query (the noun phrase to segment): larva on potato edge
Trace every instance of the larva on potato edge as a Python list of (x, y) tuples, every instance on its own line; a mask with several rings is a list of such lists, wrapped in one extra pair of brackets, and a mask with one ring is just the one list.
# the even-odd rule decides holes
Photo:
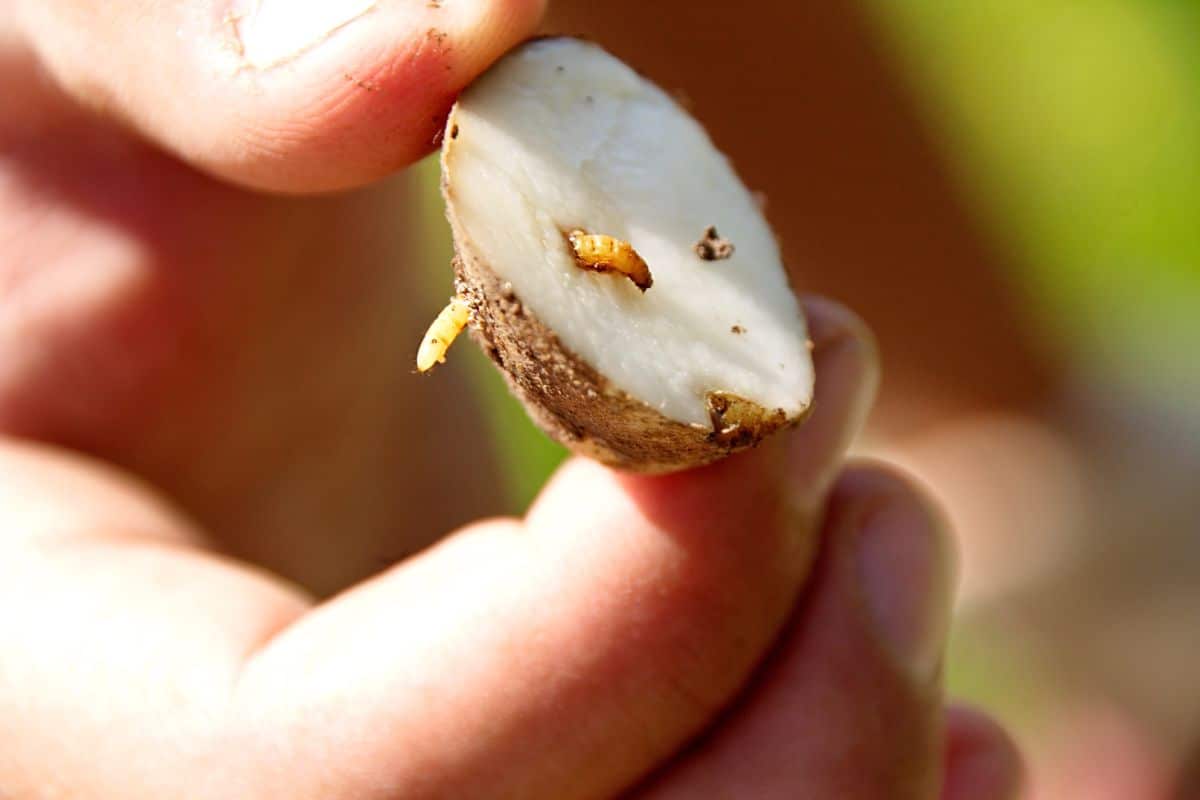
[(435, 319), (429, 328), (419, 348), (417, 356), (417, 368), (419, 372), (425, 373), (437, 364), (445, 362), (446, 353), (453, 342), (466, 326), (470, 317), (470, 308), (467, 303), (458, 297), (454, 297)]

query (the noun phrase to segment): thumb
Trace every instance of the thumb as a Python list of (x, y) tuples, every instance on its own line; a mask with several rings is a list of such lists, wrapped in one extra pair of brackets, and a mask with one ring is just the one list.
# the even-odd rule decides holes
[(940, 670), (951, 596), (951, 553), (948, 538), (931, 506), (904, 480), (880, 468), (852, 468), (841, 479), (830, 501), (824, 533), (824, 549), (809, 589), (771, 659), (762, 668), (754, 684), (720, 726), (650, 784), (644, 796), (658, 799), (699, 797), (812, 798), (891, 798), (898, 800), (936, 797), (942, 776), (942, 708)]
[(267, 190), (311, 192), (344, 188), (369, 181), (411, 163), (429, 151), (454, 95), (537, 25), (545, 0), (343, 0), (176, 0), (160, 3), (119, 0), (103, 4), (82, 0), (29, 1), (18, 6), (20, 24), (31, 46), (62, 86), (85, 103), (132, 124), (151, 139), (203, 169), (239, 183)]

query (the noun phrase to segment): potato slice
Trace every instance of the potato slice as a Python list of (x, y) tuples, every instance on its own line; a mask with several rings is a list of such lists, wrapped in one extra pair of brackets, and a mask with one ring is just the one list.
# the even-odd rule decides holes
[(565, 445), (609, 464), (637, 471), (661, 472), (701, 465), (748, 446), (802, 418), (811, 404), (814, 377), (804, 321), (787, 278), (776, 240), (754, 199), (699, 124), (668, 95), (596, 45), (569, 37), (534, 40), (512, 52), (464, 92), (449, 116), (442, 149), (443, 190), (456, 247), (456, 294), (471, 307), (471, 329), (538, 424)]

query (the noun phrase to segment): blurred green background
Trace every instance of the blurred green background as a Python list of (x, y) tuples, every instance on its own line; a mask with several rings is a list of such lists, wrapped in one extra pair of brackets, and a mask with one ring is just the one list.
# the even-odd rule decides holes
[(1016, 254), (1014, 279), (1024, 284), (1043, 325), (1056, 330), (1073, 358), (1086, 358), (1089, 369), (1196, 423), (1200, 388), (1200, 149), (1200, 4), (1187, 0), (1003, 0), (874, 2), (869, 5), (910, 81), (989, 234)]

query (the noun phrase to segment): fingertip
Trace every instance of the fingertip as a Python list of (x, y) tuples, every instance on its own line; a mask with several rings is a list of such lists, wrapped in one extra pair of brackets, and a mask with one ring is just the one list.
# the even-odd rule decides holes
[(104, 7), (64, 2), (29, 4), (28, 36), (41, 61), (77, 100), (132, 127), (199, 169), (254, 189), (291, 193), (313, 193), (350, 188), (384, 176), (431, 152), (454, 97), (505, 52), (536, 30), (545, 0), (415, 0), (403, 3), (362, 0), (334, 3), (317, 0), (228, 0), (199, 7), (182, 2), (151, 4), (120, 0)]
[(815, 530), (825, 495), (840, 468), (844, 453), (870, 408), (878, 378), (878, 361), (874, 339), (863, 320), (843, 306), (825, 298), (807, 297), (804, 302), (817, 365), (817, 410), (796, 429), (771, 436), (757, 447), (701, 467), (665, 475), (640, 475), (612, 470), (585, 459), (576, 459), (564, 466), (535, 503), (527, 519), (535, 529), (580, 531), (577, 520), (581, 509), (593, 509), (594, 528), (612, 527), (614, 518), (635, 519), (686, 546), (693, 556), (714, 552), (735, 536), (739, 555), (751, 560), (774, 547), (774, 554), (783, 553), (806, 574), (815, 550)]
[(812, 342), (815, 373), (815, 389), (812, 412), (797, 430), (790, 447), (789, 468), (797, 504), (810, 509), (819, 507), (841, 467), (843, 456), (866, 422), (873, 404), (880, 378), (878, 349), (873, 334), (863, 320), (844, 306), (826, 298), (807, 296), (801, 300)]
[[(928, 798), (935, 795), (942, 778), (942, 700), (940, 686), (926, 673), (914, 681), (915, 662), (929, 668), (930, 654), (940, 652), (942, 593), (937, 552), (924, 499), (905, 478), (894, 471), (865, 466), (853, 468), (838, 481), (828, 507), (817, 564), (787, 627), (751, 685), (715, 731), (681, 763), (656, 778), (650, 797), (763, 796)], [(863, 541), (872, 537), (886, 542), (873, 571), (860, 568)], [(863, 582), (889, 583), (875, 609), (865, 602)], [(880, 521), (884, 531), (867, 532)], [(900, 516), (881, 517), (888, 510)]]
[(860, 316), (843, 304), (824, 296), (808, 294), (801, 297), (801, 305), (804, 312), (810, 336), (816, 348), (844, 339), (853, 340), (871, 355), (873, 360), (877, 362), (878, 344), (870, 328)]
[(453, 64), (453, 76), (459, 78), (458, 82), (460, 89), (489, 67), (496, 58), (523, 40), (536, 30), (545, 11), (546, 0), (495, 0), (491, 2), (455, 2), (451, 0), (440, 0), (441, 9), (453, 15), (447, 29), (459, 46), (458, 54)]
[(826, 549), (830, 554), (818, 576), (839, 590), (830, 594), (841, 598), (838, 624), (843, 636), (855, 642), (862, 657), (867, 657), (913, 698), (927, 703), (939, 699), (941, 667), (952, 610), (957, 559), (951, 532), (935, 502), (909, 477), (886, 465), (860, 462), (844, 470), (831, 493), (826, 516)]
[(936, 499), (929, 488), (911, 473), (893, 464), (867, 458), (855, 458), (841, 472), (831, 494), (830, 507), (841, 507), (874, 503), (878, 504), (893, 502), (913, 505), (928, 521), (927, 525), (941, 536), (949, 537), (949, 525)]
[(1022, 790), (1024, 771), (1022, 758), (1015, 742), (1000, 724), (981, 711), (957, 705), (946, 712), (945, 779), (941, 800), (1017, 800)]
[(808, 538), (788, 518), (784, 465), (788, 437), (782, 434), (759, 446), (709, 465), (665, 475), (644, 475), (619, 471), (582, 457), (569, 460), (546, 486), (529, 511), (525, 520), (531, 531), (551, 536), (574, 535), (588, 536), (590, 531), (617, 530), (670, 544), (670, 549), (685, 552), (692, 563), (718, 562), (727, 570), (735, 561), (776, 560), (795, 538)]
[[(536, 29), (545, 0), (425, 0), (417, 3), (384, 5), (364, 1), (347, 5), (319, 26), (306, 28), (296, 44), (272, 47), (269, 33), (244, 79), (250, 86), (249, 106), (225, 159), (215, 158), (217, 171), (237, 182), (272, 191), (308, 193), (345, 189), (374, 180), (407, 166), (435, 148), (454, 97), (503, 55)], [(256, 26), (250, 19), (245, 36), (254, 41)], [(315, 44), (304, 44), (322, 30)]]
[(778, 507), (785, 493), (784, 455), (788, 441), (786, 433), (765, 441), (755, 448), (737, 453), (708, 465), (665, 475), (640, 475), (628, 473), (616, 473), (617, 484), (632, 498), (647, 517), (673, 527), (694, 528), (700, 526), (736, 530), (766, 520), (754, 511), (765, 512)]

